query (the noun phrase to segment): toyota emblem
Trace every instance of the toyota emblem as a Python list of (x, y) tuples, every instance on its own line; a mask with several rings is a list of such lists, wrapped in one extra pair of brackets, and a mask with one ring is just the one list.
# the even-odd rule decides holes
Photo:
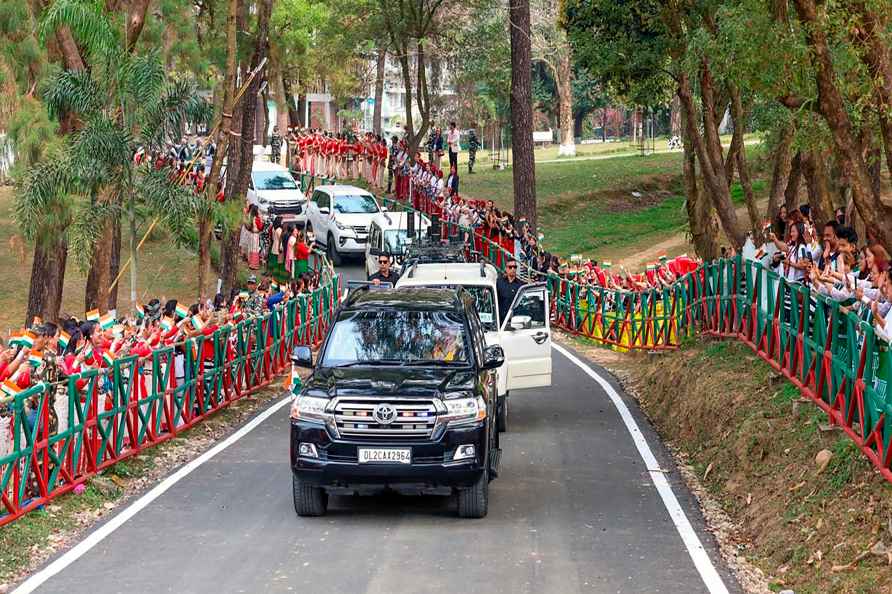
[(373, 417), (380, 425), (389, 425), (396, 419), (397, 413), (396, 409), (391, 404), (383, 403), (376, 406), (373, 411)]

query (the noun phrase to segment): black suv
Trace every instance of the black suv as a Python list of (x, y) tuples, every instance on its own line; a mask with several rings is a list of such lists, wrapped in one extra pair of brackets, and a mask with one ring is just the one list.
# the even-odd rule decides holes
[(409, 493), (458, 495), (458, 512), (461, 517), (479, 518), (487, 515), (489, 483), (497, 474), (500, 453), (495, 418), (497, 388), (495, 370), (505, 360), (500, 346), (487, 346), (471, 295), (459, 290), (418, 288), (376, 289), (369, 287), (353, 291), (341, 306), (321, 348), (315, 367), (309, 347), (295, 347), (292, 360), (296, 365), (313, 368), (313, 372), (292, 402), (290, 451), (295, 511), (302, 516), (320, 516), (326, 512), (329, 494), (367, 494), (389, 489)]

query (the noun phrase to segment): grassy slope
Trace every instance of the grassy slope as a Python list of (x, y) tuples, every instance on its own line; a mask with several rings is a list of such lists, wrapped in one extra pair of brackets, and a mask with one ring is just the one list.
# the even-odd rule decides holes
[[(561, 256), (578, 252), (594, 258), (615, 260), (683, 233), (687, 224), (681, 180), (681, 153), (657, 153), (644, 157), (635, 154), (592, 160), (563, 160), (553, 163), (538, 163), (536, 170), (536, 188), (541, 228), (545, 236), (545, 248)], [(498, 206), (511, 209), (513, 204), (512, 170), (497, 171), (489, 167), (488, 154), (484, 154), (474, 175), (461, 172), (461, 191), (466, 196), (493, 200)], [(742, 204), (743, 198), (739, 185), (735, 184), (732, 190), (735, 203)], [(537, 161), (551, 156), (546, 149), (537, 149)], [(757, 197), (765, 193), (765, 183), (755, 182)], [(687, 242), (681, 241), (674, 251), (681, 252), (689, 249)], [(616, 145), (587, 145), (604, 150)], [(748, 147), (752, 154), (757, 147)]]
[[(12, 218), (13, 195), (14, 189), (10, 187), (0, 187), (0, 266), (0, 286), (4, 287), (0, 295), (0, 333), (5, 335), (10, 328), (21, 326), (24, 320), (27, 303), (33, 247), (22, 242)], [(187, 250), (176, 247), (163, 232), (155, 232), (141, 250), (138, 271), (138, 299), (144, 302), (153, 297), (179, 298), (191, 302), (196, 290), (197, 268), (197, 256)], [(85, 313), (83, 300), (86, 276), (69, 258), (66, 273), (63, 306), (65, 312), (81, 316)], [(129, 270), (122, 276), (119, 294), (119, 308), (129, 309)], [(127, 259), (126, 247), (122, 252), (122, 260)], [(125, 229), (125, 245), (128, 240)]]
[[(885, 557), (870, 555), (850, 568), (841, 569), (880, 540), (889, 543), (892, 538), (892, 488), (843, 433), (818, 429), (827, 420), (821, 410), (807, 402), (798, 403), (798, 390), (776, 374), (741, 343), (734, 341), (715, 342), (704, 339), (675, 352), (658, 356), (623, 358), (615, 366), (636, 378), (632, 384), (643, 407), (663, 437), (684, 454), (704, 486), (739, 526), (738, 550), (771, 577), (771, 589), (792, 588), (798, 594), (831, 592), (867, 593), (892, 591), (892, 568)], [(825, 448), (834, 453), (828, 467), (820, 474), (815, 463), (816, 453)]]

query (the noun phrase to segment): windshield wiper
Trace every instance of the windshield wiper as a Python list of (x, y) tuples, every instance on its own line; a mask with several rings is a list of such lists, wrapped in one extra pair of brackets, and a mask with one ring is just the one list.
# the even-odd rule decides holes
[(461, 366), (466, 363), (462, 361), (428, 360), (420, 360), (415, 360), (409, 361), (404, 364), (407, 366)]
[(398, 359), (379, 359), (373, 360), (356, 361), (333, 366), (337, 368), (360, 366), (391, 365), (402, 365), (406, 362)]

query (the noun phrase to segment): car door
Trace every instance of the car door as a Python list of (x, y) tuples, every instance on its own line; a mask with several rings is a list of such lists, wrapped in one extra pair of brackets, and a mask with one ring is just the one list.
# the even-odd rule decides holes
[(366, 274), (370, 275), (378, 271), (378, 256), (374, 254), (383, 252), (383, 233), (378, 224), (373, 222), (370, 226), (369, 238), (367, 242), (365, 251), (366, 265)]
[(550, 386), (552, 370), (548, 291), (545, 283), (534, 283), (521, 288), (517, 293), (499, 332), (499, 342), (505, 352), (506, 390)]

